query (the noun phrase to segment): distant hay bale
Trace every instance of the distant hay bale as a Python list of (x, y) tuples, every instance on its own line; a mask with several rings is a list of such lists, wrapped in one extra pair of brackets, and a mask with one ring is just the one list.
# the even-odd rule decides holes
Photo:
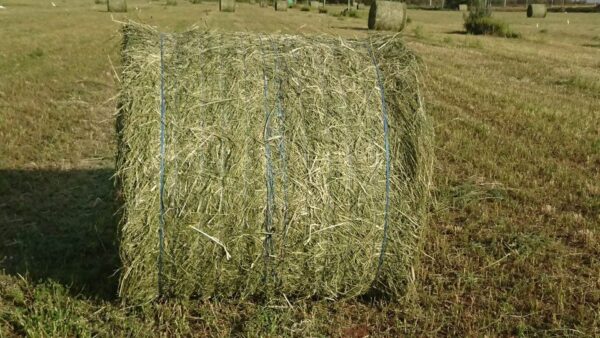
[(458, 8), (460, 12), (468, 12), (469, 8), (468, 10), (468, 5), (466, 4), (459, 4)]
[(378, 0), (372, 2), (369, 10), (368, 23), (368, 29), (396, 31), (399, 32), (405, 28), (407, 19), (407, 8), (405, 3)]
[(235, 8), (236, 2), (235, 0), (219, 0), (219, 10), (222, 12), (235, 12)]
[(286, 0), (278, 0), (274, 1), (274, 6), (276, 11), (287, 11), (288, 7), (288, 1)]
[(530, 18), (545, 18), (547, 14), (547, 9), (545, 4), (529, 4), (527, 8), (527, 17)]
[(109, 12), (127, 12), (127, 7), (126, 0), (107, 0), (108, 13)]
[(121, 278), (119, 292), (126, 302), (140, 303), (160, 296), (179, 298), (257, 298), (277, 303), (285, 299), (317, 298), (348, 298), (374, 291), (395, 297), (403, 294), (413, 278), (413, 267), (427, 213), (432, 162), (432, 125), (424, 110), (419, 88), (418, 59), (397, 37), (373, 36), (363, 41), (324, 36), (273, 35), (192, 30), (181, 34), (160, 34), (152, 28), (131, 23), (124, 27), (123, 60), (117, 119), (117, 175), (123, 203), (123, 217), (120, 229)]

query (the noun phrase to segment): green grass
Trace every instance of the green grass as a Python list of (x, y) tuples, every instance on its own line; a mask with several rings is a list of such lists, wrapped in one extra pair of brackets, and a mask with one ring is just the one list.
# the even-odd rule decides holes
[[(426, 39), (404, 32), (408, 45), (423, 57), (426, 104), (436, 123), (435, 207), (416, 275), (417, 283), (407, 299), (396, 303), (362, 300), (339, 302), (317, 301), (294, 304), (293, 308), (271, 308), (251, 303), (221, 302), (163, 302), (130, 309), (115, 299), (118, 262), (116, 240), (118, 212), (111, 176), (114, 172), (114, 112), (119, 62), (119, 27), (105, 8), (90, 1), (45, 3), (33, 0), (4, 0), (5, 11), (0, 12), (0, 37), (7, 48), (0, 49), (0, 259), (0, 335), (63, 336), (183, 335), (302, 336), (349, 336), (367, 333), (373, 336), (518, 336), (600, 336), (600, 132), (600, 62), (597, 49), (585, 45), (597, 43), (600, 32), (600, 16), (583, 13), (551, 13), (542, 21), (549, 34), (538, 34), (539, 28), (522, 13), (493, 13), (522, 35), (518, 40), (460, 34), (463, 21), (459, 12), (409, 10), (410, 17)], [(239, 4), (234, 15), (219, 14), (217, 2), (192, 5), (185, 1), (166, 10), (162, 2), (130, 1), (130, 14), (112, 14), (115, 21), (131, 19), (158, 26), (167, 31), (183, 29), (195, 23), (218, 29), (365, 36), (366, 20), (351, 18), (341, 21), (334, 18), (292, 11), (277, 13), (270, 8)]]
[(464, 25), (467, 33), (477, 35), (488, 35), (511, 38), (515, 38), (519, 37), (518, 33), (513, 32), (506, 23), (497, 19), (490, 17), (476, 17), (470, 16), (465, 19)]

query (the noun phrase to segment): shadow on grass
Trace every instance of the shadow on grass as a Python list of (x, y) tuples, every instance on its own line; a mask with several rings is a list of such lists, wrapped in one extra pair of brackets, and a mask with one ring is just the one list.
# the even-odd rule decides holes
[(357, 27), (339, 26), (333, 26), (330, 28), (339, 29), (347, 30), (364, 31), (368, 31), (368, 28), (364, 27)]
[(69, 286), (73, 292), (96, 298), (107, 299), (115, 298), (118, 278), (115, 272), (119, 265), (117, 234), (118, 216), (112, 178), (114, 170), (106, 169), (59, 171), (49, 170), (0, 170), (0, 269), (6, 273), (26, 275), (34, 281), (51, 279)]
[(465, 31), (459, 30), (455, 30), (453, 31), (449, 31), (445, 32), (446, 34), (459, 35), (467, 35), (467, 32)]
[(586, 44), (588, 43), (581, 45), (584, 47), (599, 48), (600, 48), (600, 43), (596, 44)]

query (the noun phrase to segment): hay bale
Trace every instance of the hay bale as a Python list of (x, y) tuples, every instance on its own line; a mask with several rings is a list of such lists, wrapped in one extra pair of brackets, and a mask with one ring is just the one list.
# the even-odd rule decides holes
[(224, 12), (235, 12), (235, 7), (236, 1), (234, 0), (219, 0), (219, 11)]
[(406, 25), (407, 17), (407, 8), (405, 3), (386, 1), (373, 1), (370, 6), (368, 20), (368, 28), (377, 30), (402, 31)]
[(527, 17), (530, 18), (545, 18), (547, 14), (547, 9), (545, 4), (529, 4), (527, 8)]
[(127, 7), (126, 0), (107, 0), (107, 4), (108, 12), (127, 12)]
[(459, 4), (458, 8), (460, 12), (468, 12), (468, 5), (466, 4)]
[(420, 97), (417, 59), (398, 38), (375, 36), (369, 40), (344, 40), (339, 37), (276, 35), (195, 31), (162, 36), (152, 28), (133, 24), (124, 26), (123, 67), (119, 100), (117, 176), (123, 201), (120, 248), (123, 265), (119, 293), (128, 302), (142, 302), (156, 297), (159, 289), (164, 297), (222, 297), (233, 298), (261, 297), (273, 301), (311, 297), (347, 298), (378, 290), (394, 296), (402, 294), (408, 283), (426, 215), (432, 158), (431, 154), (432, 130)]
[(288, 7), (288, 1), (286, 0), (278, 0), (274, 1), (274, 7), (276, 11), (287, 11)]

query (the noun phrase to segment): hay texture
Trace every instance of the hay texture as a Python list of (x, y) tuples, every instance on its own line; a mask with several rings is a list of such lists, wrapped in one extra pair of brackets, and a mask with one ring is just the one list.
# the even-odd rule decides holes
[(274, 6), (276, 11), (287, 11), (288, 7), (288, 3), (287, 0), (278, 0), (274, 1)]
[(127, 5), (125, 0), (107, 0), (107, 4), (108, 12), (127, 12)]
[(368, 28), (373, 30), (384, 30), (401, 32), (405, 28), (407, 20), (407, 8), (405, 3), (386, 1), (373, 1), (370, 6), (368, 20)]
[(547, 9), (545, 4), (529, 4), (527, 8), (527, 17), (530, 18), (545, 18), (547, 14)]
[[(271, 301), (309, 297), (346, 298), (377, 290), (394, 295), (401, 295), (411, 278), (411, 271), (427, 209), (431, 164), (431, 127), (423, 108), (418, 83), (418, 60), (398, 38), (373, 37), (369, 40), (346, 40), (336, 37), (312, 37), (195, 31), (163, 36), (151, 28), (131, 23), (124, 28), (123, 68), (117, 123), (118, 145), (118, 179), (124, 202), (120, 246), (123, 265), (119, 293), (127, 300), (140, 303), (157, 297), (198, 298), (218, 297), (237, 298), (259, 297)], [(384, 129), (383, 108), (387, 115), (388, 130)], [(380, 82), (386, 100), (383, 106)], [(379, 65), (376, 69), (369, 49)]]
[(219, 0), (219, 11), (224, 12), (235, 12), (235, 8), (236, 2), (235, 0)]

